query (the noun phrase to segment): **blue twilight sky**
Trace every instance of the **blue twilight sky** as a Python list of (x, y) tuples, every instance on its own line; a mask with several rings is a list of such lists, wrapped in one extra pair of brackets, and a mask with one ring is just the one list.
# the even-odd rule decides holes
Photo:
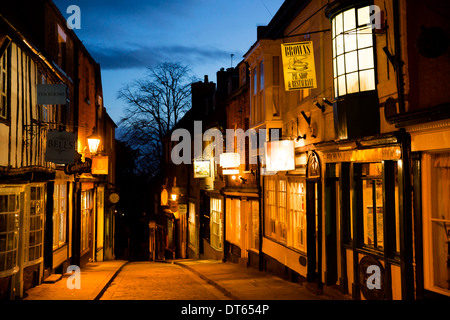
[(81, 29), (74, 30), (96, 61), (101, 63), (104, 101), (109, 114), (118, 125), (126, 105), (117, 98), (117, 93), (124, 85), (144, 76), (147, 67), (156, 65), (162, 62), (178, 62), (191, 68), (194, 76), (203, 80), (204, 75), (208, 75), (210, 81), (216, 82), (216, 72), (222, 68), (231, 67), (231, 54), (234, 54), (233, 67), (241, 60), (243, 55), (256, 42), (256, 30), (258, 25), (267, 25), (285, 0), (133, 0), (53, 0), (65, 18), (72, 15), (66, 11), (70, 5), (78, 5), (81, 11)]

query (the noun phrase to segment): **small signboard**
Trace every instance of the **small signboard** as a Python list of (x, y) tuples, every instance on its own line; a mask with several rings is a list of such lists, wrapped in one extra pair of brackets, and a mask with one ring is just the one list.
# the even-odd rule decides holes
[(66, 85), (62, 84), (37, 84), (37, 103), (41, 105), (47, 105), (60, 104), (65, 105), (67, 101), (67, 92)]
[(53, 130), (49, 130), (47, 136), (47, 141), (45, 157), (45, 161), (54, 163), (59, 164), (74, 164), (75, 154), (76, 134), (71, 132)]
[(285, 86), (285, 90), (288, 91), (317, 88), (315, 68), (313, 45), (312, 41), (306, 41), (304, 42), (289, 43), (281, 44), (283, 69), (284, 73)]
[(194, 160), (193, 166), (194, 168), (194, 178), (207, 178), (211, 176), (211, 168), (210, 161), (208, 160)]
[(108, 173), (108, 156), (94, 156), (92, 159), (92, 174), (105, 175), (109, 174)]

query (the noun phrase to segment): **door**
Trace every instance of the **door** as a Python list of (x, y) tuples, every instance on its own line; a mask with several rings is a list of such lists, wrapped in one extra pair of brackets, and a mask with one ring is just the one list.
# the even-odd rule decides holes
[(313, 181), (306, 181), (306, 196), (307, 200), (306, 209), (307, 241), (307, 278), (308, 282), (311, 282), (317, 280), (318, 271), (317, 250), (317, 200), (317, 182)]
[(327, 176), (325, 186), (325, 265), (326, 269), (325, 276), (325, 283), (328, 285), (336, 284), (338, 279), (338, 243), (337, 239), (338, 235), (338, 229), (337, 216), (339, 197), (339, 183), (338, 178), (332, 176), (334, 173), (335, 164), (327, 164)]

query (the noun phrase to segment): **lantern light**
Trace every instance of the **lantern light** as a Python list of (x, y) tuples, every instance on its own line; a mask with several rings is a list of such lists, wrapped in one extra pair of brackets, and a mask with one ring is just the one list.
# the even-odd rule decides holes
[(100, 139), (95, 133), (87, 138), (88, 142), (89, 150), (91, 154), (95, 154), (97, 153), (100, 142)]

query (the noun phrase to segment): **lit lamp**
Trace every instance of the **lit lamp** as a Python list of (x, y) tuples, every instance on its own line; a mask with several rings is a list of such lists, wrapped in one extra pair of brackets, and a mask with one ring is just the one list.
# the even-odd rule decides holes
[(100, 142), (100, 139), (95, 133), (87, 138), (88, 142), (89, 150), (91, 154), (96, 154), (98, 150)]
[(175, 193), (171, 194), (171, 197), (172, 201), (176, 201), (177, 199), (177, 194), (173, 194)]

